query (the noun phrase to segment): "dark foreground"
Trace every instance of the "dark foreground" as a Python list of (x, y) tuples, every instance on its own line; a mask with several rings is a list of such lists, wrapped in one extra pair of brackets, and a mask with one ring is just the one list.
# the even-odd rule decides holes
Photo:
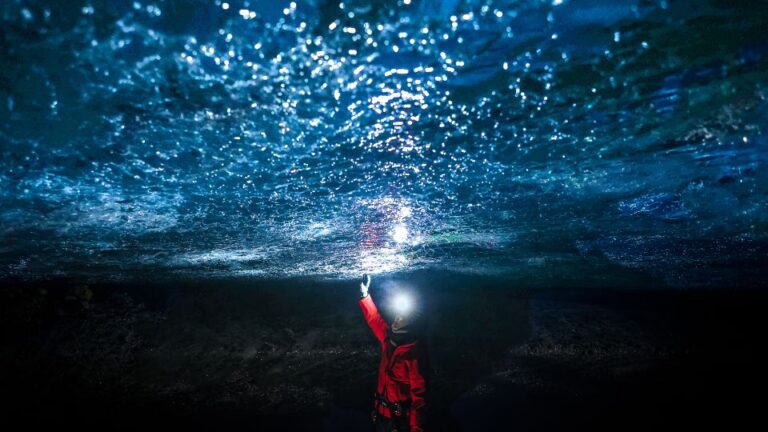
[[(358, 311), (355, 283), (294, 281), (184, 282), (157, 284), (5, 283), (0, 290), (0, 385), (3, 421), (23, 420), (27, 426), (78, 425), (88, 429), (116, 427), (232, 428), (258, 430), (366, 431), (379, 350)], [(766, 295), (750, 290), (691, 291), (631, 290), (523, 290), (494, 281), (451, 276), (437, 282), (415, 275), (410, 279), (420, 286), (430, 321), (432, 431), (479, 431), (592, 429), (645, 430), (722, 426), (734, 431), (750, 424), (761, 424), (768, 378), (763, 354)]]

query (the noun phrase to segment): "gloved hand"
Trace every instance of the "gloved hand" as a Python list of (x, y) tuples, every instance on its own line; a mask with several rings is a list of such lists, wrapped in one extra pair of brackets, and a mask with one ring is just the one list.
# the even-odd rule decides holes
[(361, 298), (364, 298), (368, 296), (368, 292), (371, 281), (370, 275), (365, 274), (366, 281), (360, 284), (360, 288)]

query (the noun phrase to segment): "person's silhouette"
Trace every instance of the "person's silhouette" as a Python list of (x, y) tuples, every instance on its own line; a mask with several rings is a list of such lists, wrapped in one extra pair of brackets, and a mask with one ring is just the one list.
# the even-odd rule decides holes
[(417, 315), (410, 300), (405, 295), (394, 300), (395, 317), (391, 327), (381, 316), (376, 305), (368, 292), (371, 280), (367, 275), (366, 281), (360, 284), (361, 297), (359, 303), (369, 326), (380, 343), (382, 355), (379, 367), (378, 380), (372, 416), (377, 432), (420, 432), (424, 430), (425, 399), (427, 387), (424, 370), (426, 365), (426, 350), (421, 340), (421, 332), (417, 330), (416, 321)]

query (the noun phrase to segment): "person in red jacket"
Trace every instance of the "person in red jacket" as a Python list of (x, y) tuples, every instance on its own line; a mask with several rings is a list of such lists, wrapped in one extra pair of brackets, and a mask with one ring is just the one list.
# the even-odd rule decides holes
[(378, 382), (375, 397), (374, 410), (372, 415), (377, 432), (424, 432), (425, 398), (427, 387), (425, 372), (427, 364), (426, 348), (421, 339), (413, 310), (408, 310), (411, 306), (406, 298), (395, 299), (395, 318), (390, 327), (378, 312), (377, 307), (368, 292), (370, 277), (366, 275), (366, 282), (360, 284), (361, 297), (359, 303), (366, 321), (381, 345), (382, 354), (378, 374)]

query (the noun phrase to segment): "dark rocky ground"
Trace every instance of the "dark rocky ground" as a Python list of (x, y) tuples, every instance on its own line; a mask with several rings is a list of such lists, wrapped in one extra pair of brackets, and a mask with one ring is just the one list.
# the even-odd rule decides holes
[[(218, 281), (141, 284), (84, 284), (74, 281), (30, 283), (5, 282), (0, 290), (0, 386), (3, 423), (20, 421), (29, 426), (80, 426), (86, 429), (124, 427), (172, 427), (267, 430), (366, 431), (378, 359), (378, 347), (359, 313), (355, 283), (292, 281)], [(746, 424), (762, 423), (767, 379), (763, 354), (766, 295), (750, 290), (671, 291), (647, 289), (520, 289), (492, 280), (447, 275), (437, 281), (415, 274), (409, 279), (418, 285), (429, 321), (432, 431), (561, 430), (565, 429), (644, 430), (722, 426), (731, 429), (746, 429)]]

